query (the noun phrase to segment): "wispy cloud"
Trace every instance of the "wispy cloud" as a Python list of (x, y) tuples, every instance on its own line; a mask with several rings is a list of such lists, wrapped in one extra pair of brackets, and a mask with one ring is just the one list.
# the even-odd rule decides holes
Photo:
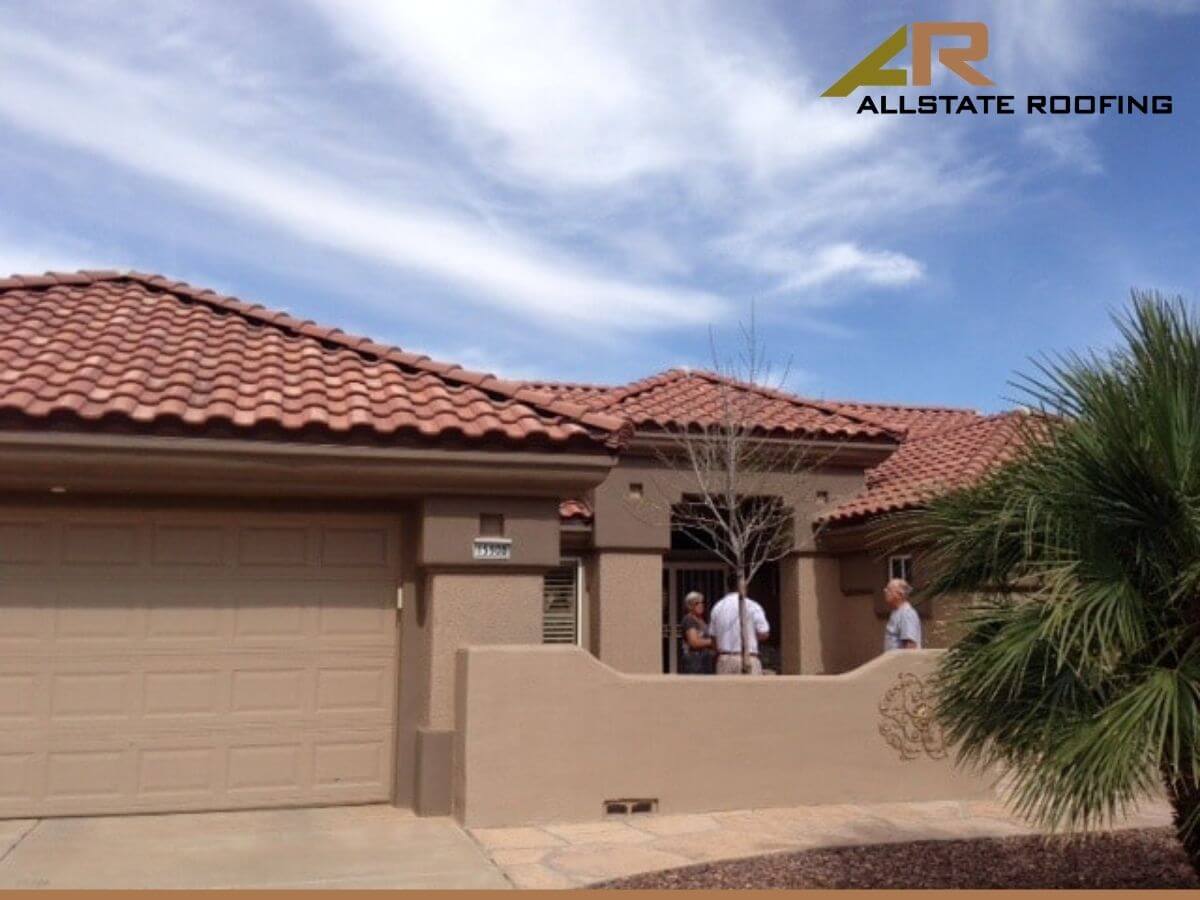
[(727, 26), (713, 7), (695, 3), (618, 4), (590, 2), (548, 3), (525, 0), (478, 0), (446, 4), (421, 4), (366, 0), (352, 4), (315, 0), (333, 28), (380, 69), (425, 98), (427, 105), (480, 159), (537, 190), (563, 187), (599, 189), (643, 178), (675, 178), (681, 170), (727, 168), (764, 176), (812, 164), (872, 143), (877, 128), (819, 100), (813, 82), (763, 36)]
[[(949, 293), (956, 231), (1038, 195), (1046, 163), (1094, 172), (1106, 162), (1087, 125), (1023, 130), (1028, 125), (856, 115), (855, 104), (820, 98), (820, 90), (862, 54), (864, 40), (839, 6), (815, 9), (768, 3), (467, 0), (443, 4), (332, 0), (186, 3), (181, 0), (53, 0), (40, 6), (0, 3), (0, 194), (0, 268), (29, 269), (111, 263), (165, 270), (252, 295), (258, 287), (309, 314), (502, 372), (611, 378), (640, 374), (663, 356), (704, 362), (708, 324), (729, 325), (751, 296), (792, 345), (809, 347), (863, 333), (860, 310), (886, 291), (910, 309)], [(992, 4), (946, 0), (936, 18), (985, 18), (993, 27), (988, 72), (1009, 93), (1026, 77), (1043, 86), (1085, 84), (1105, 62), (1120, 14), (1109, 4)], [(879, 37), (901, 14), (878, 13)]]
[(0, 278), (12, 274), (38, 274), (48, 271), (74, 271), (80, 269), (120, 266), (129, 267), (127, 261), (113, 258), (110, 253), (103, 252), (91, 243), (72, 237), (33, 233), (18, 234), (6, 228), (0, 228)]
[(170, 87), (78, 52), (66, 53), (36, 36), (9, 30), (0, 35), (0, 113), (22, 127), (102, 156), (116, 164), (187, 189), (202, 202), (233, 209), (286, 230), (299, 239), (332, 246), (351, 254), (422, 272), (469, 288), (478, 301), (553, 328), (602, 327), (617, 331), (705, 323), (723, 315), (722, 301), (706, 291), (628, 281), (600, 272), (556, 249), (445, 210), (392, 201), (385, 203), (348, 184), (280, 155), (267, 160), (236, 152), (228, 141), (208, 133), (195, 105), (186, 119), (172, 113)]
[(866, 250), (852, 243), (840, 243), (817, 249), (810, 254), (798, 257), (790, 275), (786, 277), (780, 289), (807, 288), (824, 284), (842, 277), (852, 277), (874, 286), (895, 286), (907, 284), (922, 278), (923, 266), (916, 260), (902, 253)]

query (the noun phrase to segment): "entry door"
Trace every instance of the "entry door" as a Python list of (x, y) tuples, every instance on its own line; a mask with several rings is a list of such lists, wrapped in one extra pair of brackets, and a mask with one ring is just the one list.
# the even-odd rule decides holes
[(708, 611), (725, 593), (724, 587), (726, 568), (723, 564), (708, 562), (669, 562), (664, 564), (663, 581), (663, 673), (677, 673), (679, 669), (679, 657), (682, 634), (680, 624), (684, 615), (683, 600), (690, 591), (698, 591), (705, 596)]
[(392, 795), (397, 645), (396, 598), (399, 540), (395, 523), (385, 517), (265, 514), (245, 509), (206, 512), (154, 509), (0, 510), (0, 817), (272, 807), (387, 801)]

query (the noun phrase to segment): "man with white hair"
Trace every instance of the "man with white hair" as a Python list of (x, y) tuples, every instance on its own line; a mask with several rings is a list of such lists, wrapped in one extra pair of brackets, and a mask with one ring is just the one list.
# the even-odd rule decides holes
[(899, 578), (893, 578), (886, 585), (884, 591), (885, 602), (892, 610), (885, 629), (884, 651), (916, 649), (921, 649), (922, 634), (919, 615), (909, 601), (912, 589), (908, 582)]

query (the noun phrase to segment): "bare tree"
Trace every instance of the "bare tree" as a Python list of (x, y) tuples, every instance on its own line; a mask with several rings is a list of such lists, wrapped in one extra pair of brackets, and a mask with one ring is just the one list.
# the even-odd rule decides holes
[[(796, 435), (772, 435), (772, 413), (777, 413), (781, 404), (795, 401), (780, 391), (787, 380), (788, 368), (776, 373), (757, 335), (753, 307), (749, 323), (739, 325), (739, 349), (729, 357), (720, 354), (714, 334), (709, 333), (714, 370), (709, 377), (717, 403), (689, 426), (671, 429), (658, 448), (657, 456), (666, 470), (685, 474), (695, 489), (667, 511), (673, 531), (683, 532), (722, 561), (735, 576), (741, 636), (741, 672), (749, 673), (746, 586), (766, 566), (786, 556), (793, 549), (795, 506), (807, 474), (817, 464), (810, 446)], [(780, 484), (790, 484), (789, 496), (780, 496)], [(669, 492), (658, 490), (658, 496), (671, 496)]]

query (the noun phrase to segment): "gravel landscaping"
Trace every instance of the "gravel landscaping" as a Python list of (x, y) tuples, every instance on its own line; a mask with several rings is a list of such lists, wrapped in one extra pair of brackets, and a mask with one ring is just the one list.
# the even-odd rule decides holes
[(688, 867), (603, 883), (595, 887), (634, 889), (855, 889), (896, 888), (901, 889), (1200, 888), (1200, 881), (1192, 870), (1169, 827), (1113, 832), (1071, 841), (1033, 836), (844, 847), (771, 855)]

